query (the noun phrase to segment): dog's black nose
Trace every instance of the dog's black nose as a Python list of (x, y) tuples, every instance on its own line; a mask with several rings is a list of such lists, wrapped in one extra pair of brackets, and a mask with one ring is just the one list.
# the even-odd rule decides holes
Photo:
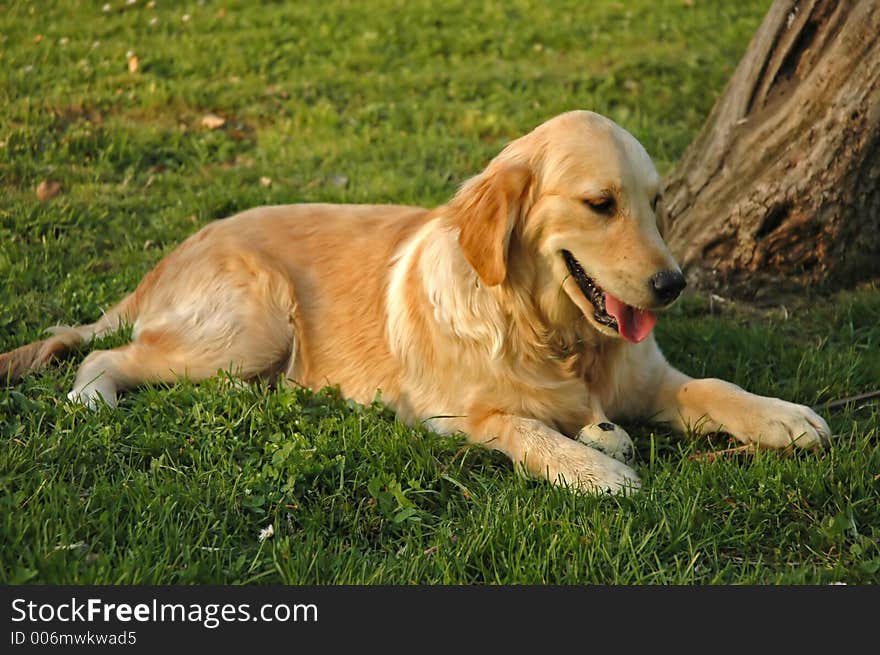
[(684, 276), (681, 271), (675, 270), (673, 271), (663, 271), (654, 275), (651, 279), (651, 286), (657, 298), (664, 304), (668, 304), (675, 300), (686, 286), (686, 281)]

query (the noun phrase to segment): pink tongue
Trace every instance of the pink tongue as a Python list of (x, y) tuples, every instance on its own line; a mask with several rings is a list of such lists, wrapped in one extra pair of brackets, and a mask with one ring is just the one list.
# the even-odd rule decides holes
[(624, 303), (615, 297), (611, 293), (605, 292), (605, 308), (608, 314), (616, 319), (620, 335), (629, 342), (637, 343), (645, 339), (650, 333), (657, 321), (655, 314), (648, 310), (637, 309)]

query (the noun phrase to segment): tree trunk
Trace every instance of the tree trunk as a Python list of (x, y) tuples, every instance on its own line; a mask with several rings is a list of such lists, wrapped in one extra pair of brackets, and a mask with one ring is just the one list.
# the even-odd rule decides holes
[(775, 0), (722, 96), (716, 103), (699, 135), (667, 178), (660, 216), (668, 243), (694, 285), (752, 299), (770, 299), (777, 294), (819, 284), (837, 289), (880, 275), (880, 0)]

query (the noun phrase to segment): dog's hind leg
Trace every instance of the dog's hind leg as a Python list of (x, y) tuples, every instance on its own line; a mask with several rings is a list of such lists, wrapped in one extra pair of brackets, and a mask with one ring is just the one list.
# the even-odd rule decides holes
[(195, 381), (203, 380), (223, 370), (243, 379), (280, 372), (285, 363), (296, 358), (292, 350), (296, 342), (290, 308), (287, 303), (250, 302), (243, 296), (228, 307), (218, 308), (196, 299), (185, 307), (169, 306), (167, 310), (140, 316), (134, 327), (132, 343), (114, 349), (92, 352), (82, 363), (69, 398), (94, 408), (101, 399), (111, 406), (115, 406), (118, 392), (152, 382), (172, 382), (182, 377)]
[(187, 376), (195, 380), (204, 379), (223, 367), (219, 358), (196, 358), (200, 353), (193, 352), (191, 357), (187, 357), (186, 347), (174, 333), (153, 333), (124, 346), (110, 350), (94, 351), (85, 358), (78, 371), (73, 389), (68, 395), (69, 399), (95, 409), (101, 401), (112, 407), (116, 406), (118, 392), (149, 382), (172, 382), (181, 377)]
[(85, 358), (78, 371), (76, 380), (72, 391), (68, 393), (68, 399), (84, 404), (95, 410), (102, 399), (110, 407), (115, 407), (117, 402), (117, 393), (122, 377), (118, 370), (122, 365), (132, 346), (128, 345), (114, 350), (94, 351)]
[(290, 340), (280, 335), (273, 345), (260, 339), (260, 331), (239, 334), (230, 345), (223, 339), (209, 339), (210, 335), (200, 334), (198, 341), (181, 329), (155, 330), (141, 330), (132, 343), (110, 350), (94, 351), (86, 357), (79, 368), (73, 388), (67, 397), (94, 409), (101, 400), (112, 407), (116, 405), (118, 392), (136, 387), (145, 383), (172, 382), (183, 377), (196, 381), (203, 380), (225, 370), (243, 379), (274, 371), (289, 356)]
[(101, 401), (112, 407), (117, 406), (117, 392), (136, 387), (146, 382), (171, 382), (185, 376), (198, 380), (208, 377), (222, 368), (221, 360), (217, 358), (205, 358), (203, 353), (187, 353), (186, 345), (173, 333), (160, 333), (150, 332), (146, 339), (142, 337), (124, 346), (110, 350), (94, 351), (85, 358), (78, 371), (73, 389), (68, 395), (69, 399), (95, 409)]
[(115, 405), (117, 392), (150, 382), (171, 382), (183, 376), (198, 382), (223, 370), (245, 379), (259, 375), (279, 373), (286, 362), (294, 359), (294, 299), (292, 282), (284, 270), (258, 252), (243, 248), (223, 248), (205, 238), (196, 238), (180, 247), (146, 276), (137, 289), (138, 305), (131, 343), (116, 349), (93, 352), (83, 362), (68, 398), (94, 407), (102, 398), (108, 405)]

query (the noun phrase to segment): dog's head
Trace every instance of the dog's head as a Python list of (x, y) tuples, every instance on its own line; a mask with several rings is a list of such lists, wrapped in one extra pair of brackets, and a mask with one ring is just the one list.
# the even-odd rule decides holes
[(561, 324), (572, 320), (579, 310), (599, 333), (638, 343), (649, 335), (656, 321), (653, 311), (673, 303), (684, 287), (686, 280), (658, 232), (655, 210), (661, 181), (648, 154), (634, 137), (604, 116), (580, 110), (557, 116), (506, 147), (481, 174), (466, 183), (450, 204), (459, 230), (459, 243), (465, 256), (485, 286), (526, 285), (549, 321)]

